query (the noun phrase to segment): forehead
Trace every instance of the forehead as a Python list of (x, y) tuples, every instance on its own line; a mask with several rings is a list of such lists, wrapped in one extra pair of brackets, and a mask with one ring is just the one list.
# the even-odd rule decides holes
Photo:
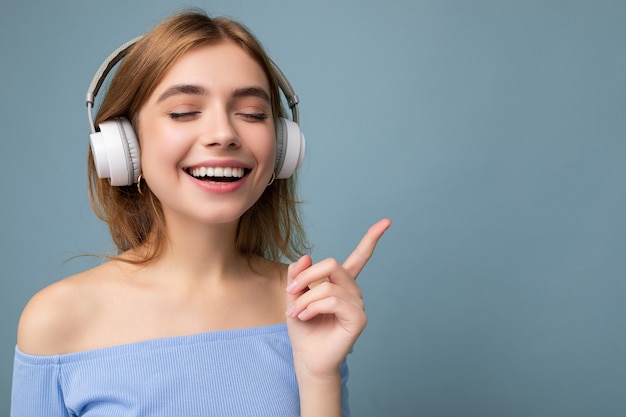
[(258, 63), (245, 51), (238, 45), (232, 42), (222, 42), (217, 44), (198, 47), (187, 52), (173, 64), (156, 87), (154, 92), (155, 94), (176, 84), (192, 84), (201, 85), (211, 91), (219, 91), (251, 86), (261, 87), (269, 92), (269, 84), (266, 74)]

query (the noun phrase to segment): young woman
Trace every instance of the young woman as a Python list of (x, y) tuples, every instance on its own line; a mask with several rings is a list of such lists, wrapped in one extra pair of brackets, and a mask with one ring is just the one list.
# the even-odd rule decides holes
[[(129, 120), (140, 150), (140, 174), (126, 185), (113, 185), (111, 180), (98, 177), (97, 160), (89, 159), (90, 190), (95, 212), (107, 223), (120, 253), (98, 267), (56, 282), (35, 295), (22, 313), (18, 331), (11, 410), (12, 417), (111, 416), (348, 416), (345, 359), (367, 322), (361, 294), (355, 281), (390, 222), (385, 219), (373, 225), (343, 265), (332, 259), (312, 264), (297, 211), (295, 177), (276, 178), (277, 126), (281, 113), (279, 85), (272, 64), (252, 35), (243, 26), (225, 18), (213, 19), (198, 11), (173, 15), (130, 46), (102, 102), (95, 125), (121, 117)], [(295, 261), (287, 267), (280, 259)]]

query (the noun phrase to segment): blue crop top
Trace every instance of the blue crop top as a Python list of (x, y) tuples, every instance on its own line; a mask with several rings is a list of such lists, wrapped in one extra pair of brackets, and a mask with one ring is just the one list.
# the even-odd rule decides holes
[[(12, 393), (11, 417), (74, 417), (145, 417), (149, 416), (170, 417), (248, 416), (261, 417), (300, 416), (298, 389), (294, 371), (291, 347), (285, 323), (269, 326), (212, 332), (186, 336), (159, 339), (75, 353), (50, 356), (35, 356), (26, 354), (16, 349)], [(349, 416), (346, 382), (348, 371), (345, 361), (341, 367), (343, 416)]]

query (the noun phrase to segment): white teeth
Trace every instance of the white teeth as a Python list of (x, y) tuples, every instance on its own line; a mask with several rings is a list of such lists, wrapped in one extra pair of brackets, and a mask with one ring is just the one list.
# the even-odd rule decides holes
[(244, 173), (244, 169), (237, 167), (200, 167), (198, 168), (194, 168), (189, 170), (192, 176), (197, 177), (230, 177), (239, 178), (243, 177)]

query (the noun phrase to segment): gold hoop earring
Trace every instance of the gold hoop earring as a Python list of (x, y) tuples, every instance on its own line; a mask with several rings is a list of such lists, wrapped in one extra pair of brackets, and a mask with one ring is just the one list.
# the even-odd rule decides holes
[(272, 176), (271, 179), (267, 185), (268, 186), (270, 186), (275, 181), (276, 177), (275, 172), (272, 172)]
[(139, 195), (143, 195), (143, 192), (141, 188), (141, 181), (143, 177), (141, 172), (138, 177), (137, 184), (137, 188)]

